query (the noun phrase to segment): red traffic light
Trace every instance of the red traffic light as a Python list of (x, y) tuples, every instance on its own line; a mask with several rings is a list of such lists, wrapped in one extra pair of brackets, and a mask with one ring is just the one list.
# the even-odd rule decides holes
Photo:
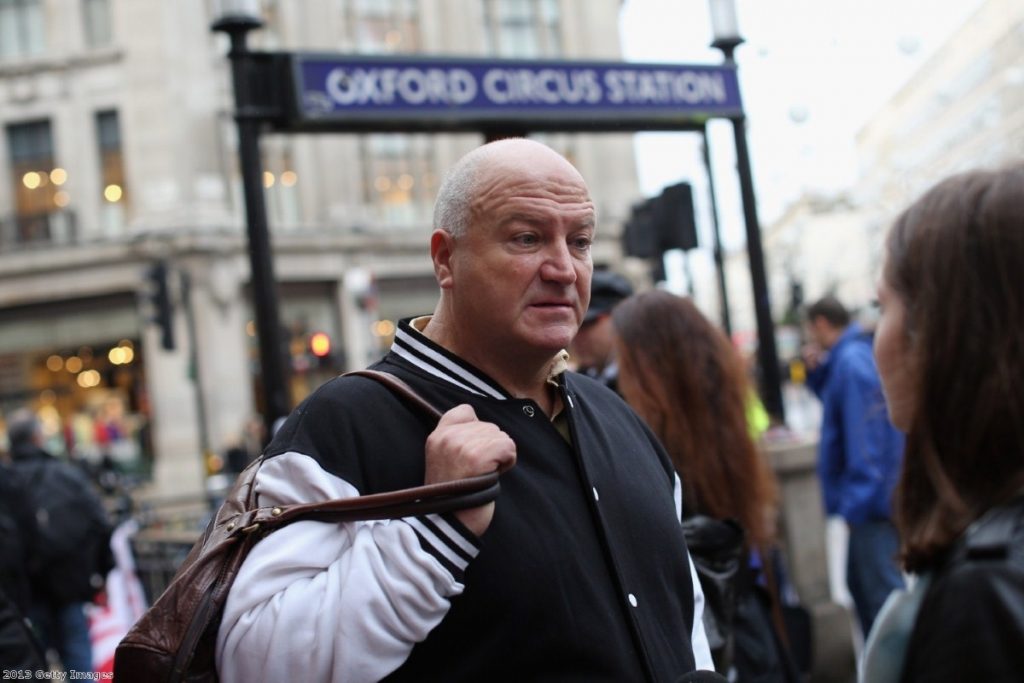
[(316, 332), (310, 336), (310, 349), (314, 355), (320, 358), (326, 357), (331, 352), (331, 341), (329, 336), (323, 332)]

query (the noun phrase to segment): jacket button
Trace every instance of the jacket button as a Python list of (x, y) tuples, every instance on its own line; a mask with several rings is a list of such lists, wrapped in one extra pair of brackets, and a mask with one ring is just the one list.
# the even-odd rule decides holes
[(638, 603), (636, 598), (634, 594), (630, 593), (629, 595), (628, 593), (628, 599), (630, 603), (634, 608), (637, 607)]
[(528, 405), (524, 405), (522, 409), (525, 415), (532, 418), (535, 414), (535, 410), (532, 406)]

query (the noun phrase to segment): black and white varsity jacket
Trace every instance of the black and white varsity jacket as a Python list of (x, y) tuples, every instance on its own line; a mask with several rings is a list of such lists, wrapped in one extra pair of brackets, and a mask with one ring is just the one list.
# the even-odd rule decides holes
[[(481, 420), (497, 423), (517, 444), (517, 465), (501, 476), (501, 491), (490, 528), (478, 539), (450, 515), (342, 524), (299, 521), (258, 542), (245, 562), (229, 594), (217, 640), (217, 668), (224, 683), (267, 680), (364, 681), (671, 681), (696, 668), (713, 668), (702, 623), (703, 596), (689, 560), (680, 526), (681, 490), (670, 461), (640, 419), (612, 391), (577, 373), (563, 373), (557, 378), (573, 443), (567, 442), (534, 401), (514, 398), (485, 375), (402, 322), (390, 353), (374, 367), (398, 375), (443, 410), (468, 402)], [(295, 410), (270, 445), (256, 482), (261, 505), (291, 504), (391, 490), (424, 483), (424, 442), (434, 426), (373, 380), (354, 376), (329, 380)]]

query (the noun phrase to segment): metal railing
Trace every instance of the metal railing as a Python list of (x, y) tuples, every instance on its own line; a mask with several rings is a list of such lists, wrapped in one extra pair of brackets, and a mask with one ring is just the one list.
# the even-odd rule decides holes
[(31, 214), (11, 215), (0, 217), (0, 251), (10, 251), (16, 249), (52, 245), (64, 245), (77, 243), (79, 239), (77, 217), (74, 211), (66, 209), (52, 212)]

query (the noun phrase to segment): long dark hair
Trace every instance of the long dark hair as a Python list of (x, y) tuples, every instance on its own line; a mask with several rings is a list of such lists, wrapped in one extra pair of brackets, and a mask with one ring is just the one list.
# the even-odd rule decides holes
[(985, 510), (1012, 495), (1024, 482), (1024, 222), (1024, 165), (997, 171), (980, 171), (954, 176), (938, 184), (898, 216), (887, 240), (888, 259), (883, 277), (905, 306), (906, 341), (915, 391), (902, 473), (896, 496), (896, 509), (905, 566), (913, 572), (932, 567), (960, 533)]
[(768, 521), (777, 497), (776, 481), (750, 435), (745, 408), (751, 396), (743, 361), (724, 333), (711, 324), (692, 302), (663, 291), (648, 291), (626, 299), (615, 308), (611, 316), (619, 338), (620, 389), (639, 415), (646, 420), (667, 449), (682, 480), (687, 504), (698, 512), (718, 518), (734, 517), (747, 531), (748, 543), (763, 550), (771, 541), (773, 527)]

